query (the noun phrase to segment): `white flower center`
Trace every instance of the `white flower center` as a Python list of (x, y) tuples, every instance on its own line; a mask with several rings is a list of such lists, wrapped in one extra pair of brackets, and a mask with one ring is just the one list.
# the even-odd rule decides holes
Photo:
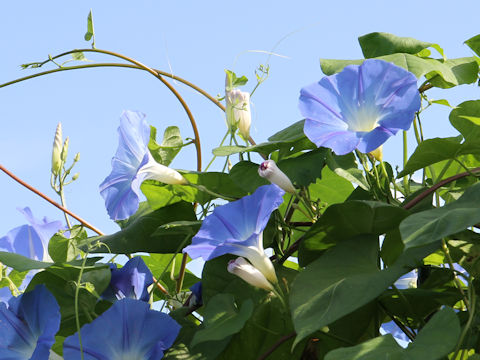
[(369, 106), (361, 105), (360, 107), (351, 112), (347, 118), (348, 130), (358, 132), (369, 132), (376, 128), (377, 124), (381, 117), (377, 108), (373, 106)]

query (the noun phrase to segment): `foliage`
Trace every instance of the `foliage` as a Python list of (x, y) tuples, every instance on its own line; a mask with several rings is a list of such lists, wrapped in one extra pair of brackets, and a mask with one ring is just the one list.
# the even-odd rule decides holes
[[(178, 172), (166, 167), (185, 146), (200, 144), (196, 136), (185, 143), (177, 126), (165, 126), (162, 143), (156, 143), (157, 129), (146, 124), (141, 113), (124, 113), (113, 171), (102, 188), (111, 214), (121, 229), (113, 234), (94, 234), (95, 228), (82, 221), (72, 227), (66, 214), (67, 230), (61, 229), (48, 241), (48, 256), (41, 258), (13, 252), (15, 247), (0, 247), (0, 286), (17, 295), (43, 284), (58, 302), (61, 318), (53, 350), (61, 356), (63, 341), (69, 336), (67, 346), (81, 353), (82, 347), (75, 333), (86, 334), (88, 351), (95, 351), (95, 332), (121, 304), (101, 296), (111, 282), (111, 270), (97, 254), (131, 254), (140, 252), (155, 281), (148, 291), (154, 309), (165, 311), (181, 328), (177, 338), (163, 329), (171, 348), (160, 348), (166, 359), (376, 359), (449, 359), (480, 358), (480, 319), (478, 312), (480, 261), (480, 184), (476, 181), (480, 172), (480, 100), (466, 100), (451, 110), (448, 121), (459, 132), (444, 138), (424, 138), (420, 120), (430, 106), (449, 105), (448, 101), (432, 101), (427, 92), (434, 87), (445, 89), (478, 82), (480, 34), (465, 42), (477, 55), (449, 60), (439, 44), (377, 32), (358, 38), (365, 60), (319, 60), (326, 77), (302, 90), (300, 109), (305, 118), (270, 136), (266, 142), (238, 145), (236, 127), (228, 129), (226, 136), (213, 151), (213, 156), (225, 159), (223, 171), (204, 171), (199, 161), (196, 169)], [(397, 132), (415, 131), (417, 144), (395, 177), (392, 165), (383, 160), (381, 145)], [(62, 146), (61, 134), (56, 149), (57, 166), (51, 182), (64, 203), (63, 187), (72, 167), (65, 167), (68, 141)], [(207, 259), (202, 275), (203, 303), (189, 290), (199, 279), (185, 268), (190, 256)], [(123, 301), (122, 317), (134, 324), (134, 314), (155, 318), (145, 304), (132, 311), (125, 306), (138, 300)], [(227, 70), (227, 92), (249, 85), (246, 77)], [(95, 48), (93, 18), (90, 10), (85, 40), (92, 41), (92, 52), (103, 52)], [(143, 276), (131, 268), (129, 280), (116, 278), (122, 284), (143, 284)], [(400, 279), (413, 270), (416, 275), (410, 288), (402, 287)], [(268, 159), (273, 176), (258, 171), (260, 163)], [(36, 68), (54, 60), (51, 56), (48, 61), (24, 65)], [(84, 54), (72, 51), (73, 59), (84, 60)], [(252, 93), (265, 78), (258, 76)], [(246, 257), (250, 262), (235, 260), (233, 255)], [(147, 201), (139, 203), (140, 189)], [(164, 180), (169, 173), (177, 180)], [(261, 289), (251, 285), (268, 283)], [(229, 135), (231, 145), (223, 145)], [(275, 197), (262, 195), (275, 191)], [(18, 240), (11, 232), (9, 238)]]

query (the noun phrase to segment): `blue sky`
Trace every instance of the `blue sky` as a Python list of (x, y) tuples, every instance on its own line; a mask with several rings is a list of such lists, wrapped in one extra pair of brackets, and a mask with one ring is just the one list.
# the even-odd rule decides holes
[[(318, 58), (358, 58), (362, 56), (356, 37), (375, 31), (383, 31), (441, 44), (449, 58), (469, 56), (473, 53), (462, 42), (478, 33), (478, 6), (472, 1), (459, 1), (448, 7), (439, 3), (408, 1), (337, 1), (333, 2), (315, 1), (280, 2), (264, 1), (223, 2), (177, 1), (101, 1), (63, 2), (53, 0), (46, 2), (1, 2), (0, 7), (2, 14), (0, 42), (3, 50), (0, 60), (0, 83), (34, 73), (38, 70), (20, 70), (19, 64), (43, 60), (52, 55), (75, 48), (90, 47), (83, 39), (88, 11), (93, 8), (97, 47), (118, 52), (136, 59), (148, 65), (180, 76), (200, 86), (213, 95), (223, 93), (225, 68), (254, 80), (254, 69), (267, 61), (267, 55), (258, 51), (269, 51), (278, 43), (273, 51), (283, 56), (270, 58), (270, 77), (256, 92), (252, 99), (254, 110), (252, 137), (258, 142), (266, 140), (271, 134), (301, 119), (297, 106), (299, 88), (322, 78)], [(50, 196), (55, 196), (49, 185), (51, 149), (56, 123), (62, 121), (65, 135), (70, 137), (70, 158), (79, 151), (82, 159), (75, 169), (81, 174), (78, 180), (66, 190), (68, 208), (108, 233), (116, 231), (117, 225), (109, 220), (97, 187), (110, 172), (110, 160), (116, 150), (118, 119), (123, 109), (140, 110), (147, 114), (147, 120), (161, 132), (169, 125), (179, 125), (183, 137), (193, 137), (187, 118), (177, 101), (159, 81), (145, 73), (133, 70), (100, 68), (59, 73), (0, 89), (1, 126), (0, 137), (0, 163), (25, 180)], [(15, 208), (29, 206), (37, 218), (63, 219), (61, 212), (0, 173), (0, 236), (26, 221)], [(205, 167), (211, 157), (211, 149), (217, 146), (226, 131), (222, 111), (185, 86), (175, 84), (190, 106), (199, 126)], [(448, 109), (438, 106), (425, 114), (424, 123), (427, 138), (457, 134), (448, 123)], [(447, 98), (452, 105), (479, 97), (479, 88), (473, 84), (446, 91), (437, 90), (429, 93), (432, 98)], [(385, 160), (401, 165), (401, 136), (389, 140), (384, 150)], [(174, 168), (195, 170), (195, 154), (193, 146), (183, 150), (172, 164)], [(110, 62), (114, 59), (87, 54), (89, 59)], [(254, 85), (253, 81), (244, 88), (250, 91)]]

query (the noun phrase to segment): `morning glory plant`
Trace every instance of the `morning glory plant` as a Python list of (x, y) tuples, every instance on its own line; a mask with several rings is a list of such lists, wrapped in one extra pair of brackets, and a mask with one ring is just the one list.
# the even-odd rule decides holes
[(252, 195), (246, 196), (241, 199), (215, 208), (212, 214), (206, 217), (199, 231), (192, 239), (192, 244), (184, 248), (183, 252), (188, 254), (193, 259), (200, 257), (207, 261), (225, 254), (231, 254), (247, 258), (253, 266), (259, 270), (270, 282), (277, 283), (277, 278), (273, 266), (269, 258), (265, 255), (263, 247), (263, 231), (273, 211), (278, 208), (283, 201), (284, 191), (275, 184), (260, 186)]
[[(19, 254), (34, 260), (47, 261), (51, 261), (48, 251), (48, 241), (53, 235), (63, 227), (62, 221), (53, 221), (49, 220), (45, 217), (41, 220), (36, 219), (28, 206), (23, 209), (18, 209), (25, 217), (29, 223), (10, 230), (4, 237), (0, 238), (0, 251), (2, 251)], [(4, 287), (0, 289), (0, 300), (6, 301), (11, 297), (11, 293), (8, 288)], [(30, 274), (26, 276), (26, 284), (34, 276)]]
[(185, 184), (187, 183), (181, 174), (174, 170), (156, 162), (148, 149), (148, 145), (150, 136), (150, 127), (146, 121), (143, 113), (131, 111), (124, 111), (120, 118), (120, 125), (118, 129), (119, 139), (119, 144), (115, 155), (112, 160), (112, 171), (100, 185), (100, 192), (104, 199), (108, 214), (114, 220), (123, 220), (135, 213), (139, 206), (140, 186), (144, 180), (151, 179), (159, 181), (167, 184)]
[(417, 79), (413, 74), (402, 68), (382, 60), (372, 59), (367, 59), (360, 65), (353, 65), (347, 66), (339, 73), (322, 78), (319, 82), (306, 86), (300, 90), (299, 110), (305, 118), (304, 132), (307, 137), (318, 146), (330, 148), (338, 155), (343, 155), (351, 152), (356, 149), (363, 153), (368, 153), (373, 151), (383, 144), (390, 136), (394, 135), (400, 130), (408, 130), (412, 124), (415, 114), (420, 109), (420, 97), (417, 87)]
[(111, 307), (92, 322), (83, 326), (81, 330), (81, 337), (82, 341), (80, 346), (78, 333), (68, 337), (64, 343), (63, 351), (65, 359), (79, 360), (83, 351), (83, 360), (122, 360), (126, 359), (145, 360), (154, 360), (161, 359), (164, 353), (174, 342), (180, 330), (180, 325), (167, 314), (149, 308), (149, 304), (135, 299), (125, 298), (114, 303)]
[(34, 290), (25, 293), (18, 297), (14, 297), (9, 300), (8, 305), (0, 301), (0, 358), (11, 360), (23, 360), (27, 359), (36, 360), (47, 360), (49, 357), (50, 349), (55, 342), (55, 337), (60, 325), (60, 315), (59, 306), (55, 298), (47, 289), (44, 285), (37, 285)]
[(104, 299), (112, 301), (119, 300), (125, 298), (131, 298), (148, 302), (150, 297), (148, 292), (148, 288), (153, 282), (153, 278), (152, 274), (141, 257), (136, 256), (130, 259), (122, 268), (118, 269), (116, 264), (110, 264), (111, 270), (111, 278), (109, 286), (102, 295)]

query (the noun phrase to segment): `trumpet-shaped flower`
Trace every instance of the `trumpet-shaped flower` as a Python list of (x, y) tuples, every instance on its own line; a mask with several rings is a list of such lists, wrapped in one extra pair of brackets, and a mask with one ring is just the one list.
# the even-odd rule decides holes
[(261, 163), (258, 169), (258, 172), (261, 177), (265, 178), (273, 184), (277, 185), (285, 191), (291, 193), (295, 193), (295, 188), (290, 180), (286, 174), (279, 169), (274, 160), (266, 160)]
[(113, 220), (120, 220), (125, 219), (135, 213), (139, 205), (140, 185), (144, 180), (151, 179), (159, 181), (167, 184), (186, 184), (187, 182), (180, 173), (156, 162), (148, 149), (150, 133), (150, 127), (145, 120), (145, 115), (139, 112), (124, 111), (121, 116), (118, 130), (119, 136), (119, 144), (115, 155), (112, 160), (112, 171), (108, 177), (104, 180), (100, 186), (100, 192), (105, 200), (105, 204), (109, 215)]
[(111, 278), (109, 286), (102, 295), (103, 298), (112, 301), (119, 300), (125, 298), (131, 298), (148, 302), (149, 300), (149, 294), (147, 289), (153, 282), (153, 276), (149, 269), (141, 257), (132, 257), (121, 269), (117, 269), (116, 264), (111, 264)]
[(356, 149), (364, 153), (368, 153), (376, 149), (381, 145), (391, 136), (396, 134), (401, 129), (408, 130), (420, 105), (420, 97), (417, 87), (417, 81), (415, 76), (404, 69), (385, 61), (373, 59), (367, 59), (360, 65), (353, 65), (345, 67), (340, 73), (325, 77), (318, 82), (302, 88), (299, 103), (300, 112), (305, 118), (304, 132), (309, 139), (318, 146), (330, 148), (338, 155), (346, 154)]
[(272, 213), (282, 203), (284, 191), (276, 185), (265, 185), (258, 188), (252, 195), (246, 196), (241, 199), (218, 207), (204, 220), (200, 229), (192, 240), (192, 244), (186, 247), (183, 251), (189, 254), (193, 258), (201, 257), (206, 261), (228, 253), (247, 258), (272, 284), (277, 281), (273, 266), (269, 258), (264, 254), (262, 233)]
[(55, 335), (59, 329), (60, 321), (60, 313), (58, 303), (52, 294), (48, 291), (44, 285), (39, 285), (32, 291), (23, 294), (16, 298), (11, 298), (7, 307), (4, 302), (0, 303), (0, 359), (19, 360), (31, 359), (34, 360), (45, 360), (49, 358), (50, 349), (55, 342)]
[[(0, 238), (0, 251), (16, 253), (35, 260), (46, 261), (51, 260), (48, 254), (48, 243), (50, 238), (59, 230), (63, 227), (61, 221), (50, 221), (46, 218), (39, 220), (34, 218), (30, 208), (26, 207), (23, 209), (17, 209), (23, 213), (29, 223), (15, 228), (9, 231), (6, 236)], [(0, 288), (0, 300), (6, 301), (12, 296), (8, 288)], [(32, 277), (27, 275), (27, 279)]]
[[(165, 350), (173, 344), (180, 330), (180, 325), (167, 314), (150, 309), (148, 304), (142, 301), (126, 298), (116, 302), (106, 311), (91, 323), (83, 326), (81, 330), (82, 347), (84, 360), (123, 360), (127, 359), (144, 360), (156, 360), (162, 358)], [(63, 351), (65, 359), (74, 360), (80, 360), (81, 356), (78, 333), (65, 339)]]
[(227, 267), (228, 272), (234, 274), (253, 286), (264, 289), (268, 291), (273, 290), (273, 286), (258, 269), (251, 265), (248, 261), (241, 257), (234, 260), (230, 260)]

